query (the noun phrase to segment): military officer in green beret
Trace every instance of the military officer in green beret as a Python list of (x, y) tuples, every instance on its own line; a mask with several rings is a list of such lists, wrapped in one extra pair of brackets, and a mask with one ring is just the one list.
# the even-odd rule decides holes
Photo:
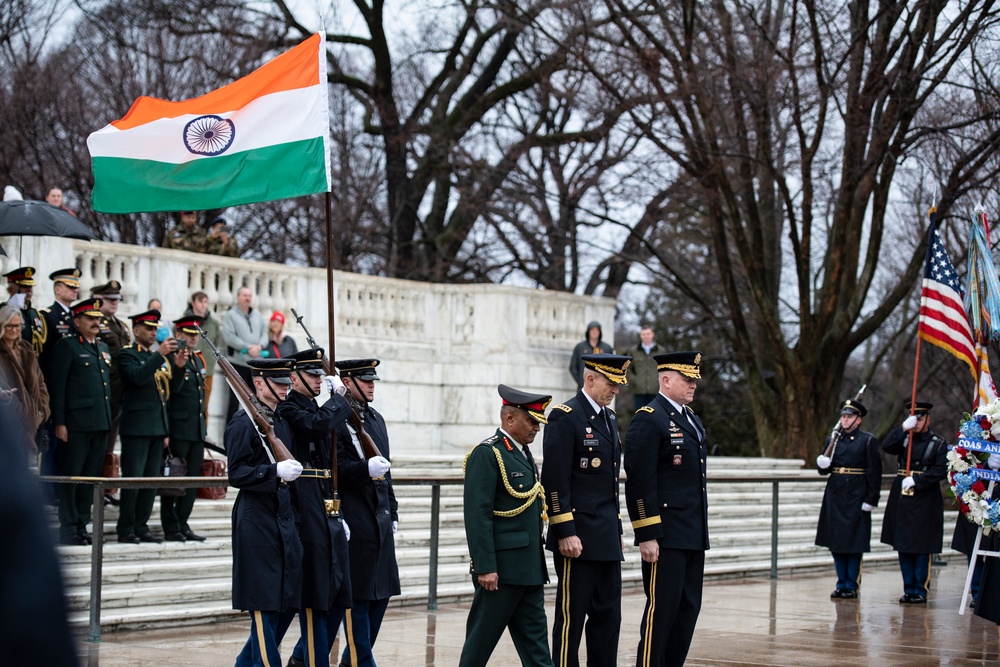
[[(71, 308), (76, 334), (60, 338), (51, 351), (49, 389), (55, 437), (63, 444), (57, 449), (57, 465), (62, 475), (70, 476), (100, 476), (102, 469), (107, 434), (111, 423), (110, 398), (110, 354), (106, 345), (97, 338), (101, 315), (99, 299), (90, 299), (76, 304)], [(85, 525), (90, 521), (92, 489), (86, 485), (60, 484), (58, 488), (59, 502), (60, 540), (63, 544), (84, 545), (92, 542)]]
[[(155, 353), (148, 348), (155, 342), (161, 313), (154, 309), (131, 317), (135, 343), (123, 349), (118, 358), (119, 371), (123, 388), (123, 412), (120, 430), (122, 443), (121, 452), (121, 472), (123, 477), (155, 477), (159, 475), (169, 432), (167, 405), (172, 375), (171, 365), (166, 358), (177, 350), (177, 342), (172, 336), (161, 343)], [(122, 489), (117, 527), (118, 541), (122, 543), (162, 542), (163, 538), (152, 533), (148, 525), (157, 492), (156, 488)]]
[(35, 269), (29, 266), (25, 266), (4, 274), (8, 282), (8, 293), (10, 297), (6, 303), (20, 309), (22, 317), (22, 338), (32, 344), (36, 356), (40, 355), (45, 337), (45, 329), (44, 322), (37, 310), (32, 307), (33, 288), (36, 284), (34, 279)]
[[(200, 340), (199, 327), (204, 324), (204, 318), (194, 315), (187, 315), (174, 321), (177, 351), (167, 357), (173, 366), (168, 405), (170, 448), (173, 455), (180, 457), (187, 462), (186, 476), (201, 476), (205, 439), (207, 433), (205, 415), (205, 381), (206, 365), (204, 357), (198, 347)], [(161, 520), (165, 539), (169, 541), (205, 541), (204, 537), (193, 532), (188, 523), (197, 495), (197, 488), (186, 489), (184, 496), (161, 496), (160, 508)]]
[(544, 514), (544, 493), (529, 446), (539, 430), (539, 424), (547, 423), (544, 412), (552, 396), (529, 393), (499, 384), (498, 391), (502, 399), (499, 430), (470, 451), (465, 461), (464, 518), (475, 591), (467, 622), (466, 635), (459, 665), (463, 667), (485, 666), (504, 631), (507, 627), (523, 665), (549, 667), (553, 665), (549, 650), (543, 586), (548, 580), (542, 537)]
[(101, 308), (102, 316), (99, 338), (107, 344), (111, 354), (112, 364), (111, 381), (112, 426), (109, 432), (106, 452), (113, 452), (116, 444), (121, 418), (122, 389), (117, 364), (118, 355), (123, 348), (132, 342), (131, 332), (127, 324), (116, 317), (121, 298), (121, 284), (114, 279), (105, 284), (94, 287), (90, 296), (101, 299)]

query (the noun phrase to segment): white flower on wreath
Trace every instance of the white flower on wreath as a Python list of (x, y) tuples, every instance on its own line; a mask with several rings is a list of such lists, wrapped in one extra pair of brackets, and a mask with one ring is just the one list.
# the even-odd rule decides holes
[(979, 408), (976, 412), (987, 417), (992, 425), (990, 431), (994, 437), (1000, 437), (1000, 398), (992, 401), (988, 404)]
[(965, 473), (970, 467), (970, 465), (965, 457), (961, 456), (954, 450), (949, 450), (947, 454), (947, 459), (950, 464), (950, 469), (957, 473)]

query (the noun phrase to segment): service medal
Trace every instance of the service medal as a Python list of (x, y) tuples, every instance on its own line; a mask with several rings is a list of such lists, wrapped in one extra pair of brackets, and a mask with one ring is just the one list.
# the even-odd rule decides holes
[(590, 463), (591, 467), (595, 468), (599, 468), (601, 465), (601, 461), (600, 459), (596, 457), (592, 459)]

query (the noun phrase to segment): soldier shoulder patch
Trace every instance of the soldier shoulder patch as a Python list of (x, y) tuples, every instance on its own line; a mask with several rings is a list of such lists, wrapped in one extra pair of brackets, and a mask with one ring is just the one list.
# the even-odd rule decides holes
[(558, 409), (564, 411), (565, 413), (569, 413), (572, 412), (572, 408), (570, 406), (563, 404), (558, 404), (552, 407), (552, 409)]
[(654, 408), (648, 405), (640, 408), (636, 411), (637, 414), (641, 412), (646, 412), (651, 414), (654, 413)]

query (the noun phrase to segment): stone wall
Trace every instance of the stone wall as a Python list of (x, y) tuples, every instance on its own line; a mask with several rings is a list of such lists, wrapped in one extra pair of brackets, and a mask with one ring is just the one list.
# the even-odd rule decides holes
[[(571, 395), (575, 387), (567, 368), (572, 349), (583, 337), (587, 321), (601, 321), (608, 341), (613, 344), (615, 302), (609, 299), (497, 285), (441, 285), (335, 272), (336, 358), (377, 357), (381, 359), (375, 405), (387, 419), (394, 452), (447, 454), (465, 451), (495, 429), (499, 407), (496, 385), (502, 383), (553, 395), (558, 402)], [(0, 242), (9, 255), (2, 258), (3, 273), (27, 264), (37, 268), (33, 305), (46, 308), (54, 301), (49, 272), (76, 265), (82, 272), (80, 298), (89, 297), (91, 287), (115, 278), (124, 285), (119, 317), (144, 311), (150, 297), (162, 301), (165, 320), (181, 316), (192, 292), (205, 291), (219, 317), (235, 300), (236, 288), (248, 284), (256, 293), (254, 304), (268, 319), (272, 310), (284, 311), (288, 330), (302, 349), (307, 341), (289, 313), (294, 306), (321, 345), (328, 345), (326, 270), (242, 260), (165, 249), (41, 237), (3, 237)], [(221, 441), (225, 403), (224, 379), (217, 376), (211, 400), (210, 437)]]

